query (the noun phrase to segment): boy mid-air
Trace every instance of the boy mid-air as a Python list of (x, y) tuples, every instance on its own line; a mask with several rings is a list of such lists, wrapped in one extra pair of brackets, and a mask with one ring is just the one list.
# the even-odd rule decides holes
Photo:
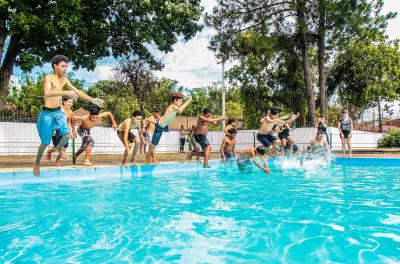
[(74, 87), (69, 80), (65, 77), (69, 60), (65, 56), (57, 55), (52, 58), (51, 64), (54, 71), (44, 77), (44, 105), (41, 110), (37, 124), (37, 128), (41, 142), (39, 147), (37, 153), (33, 169), (33, 173), (36, 177), (40, 175), (40, 164), (43, 153), (49, 144), (55, 130), (61, 138), (55, 149), (66, 159), (66, 154), (63, 147), (71, 137), (71, 132), (68, 127), (67, 120), (63, 111), (61, 110), (62, 96), (66, 96), (75, 99), (81, 98), (94, 104), (100, 106), (104, 104), (103, 100), (93, 98)]
[(146, 163), (153, 163), (156, 159), (155, 150), (160, 140), (163, 133), (169, 131), (168, 126), (175, 118), (178, 113), (182, 113), (187, 106), (189, 105), (192, 100), (192, 96), (189, 96), (188, 100), (183, 103), (183, 94), (178, 92), (173, 93), (171, 98), (172, 102), (168, 107), (165, 112), (163, 116), (159, 118), (158, 122), (155, 125), (155, 129), (153, 133), (152, 140), (146, 158)]
[(88, 115), (77, 117), (76, 116), (74, 120), (81, 121), (81, 123), (77, 130), (78, 134), (82, 139), (82, 144), (80, 148), (76, 153), (72, 164), (76, 164), (76, 160), (78, 156), (84, 152), (86, 152), (84, 161), (83, 166), (93, 166), (90, 159), (91, 152), (95, 142), (91, 135), (90, 130), (101, 122), (102, 118), (108, 117), (111, 121), (114, 129), (118, 127), (115, 121), (114, 117), (111, 112), (104, 112), (100, 113), (100, 108), (94, 104), (90, 109), (90, 113)]

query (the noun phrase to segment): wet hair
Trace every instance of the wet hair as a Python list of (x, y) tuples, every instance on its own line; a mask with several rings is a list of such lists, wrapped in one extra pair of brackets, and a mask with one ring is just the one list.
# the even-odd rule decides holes
[(255, 152), (256, 150), (256, 154), (263, 155), (267, 154), (266, 153), (266, 149), (263, 147), (262, 146), (258, 146), (257, 148), (256, 146)]
[(233, 124), (235, 122), (235, 118), (229, 118), (227, 121), (227, 125)]
[(236, 134), (237, 133), (237, 129), (235, 128), (230, 128), (230, 129), (226, 131), (230, 134)]
[(63, 55), (57, 55), (53, 57), (51, 61), (51, 65), (53, 69), (55, 68), (54, 65), (58, 65), (61, 61), (62, 62), (68, 63), (69, 61), (67, 57)]
[(66, 96), (64, 96), (63, 95), (62, 100), (63, 103), (71, 99), (73, 99), (73, 98)]
[(135, 110), (132, 114), (133, 117), (142, 116), (143, 116), (143, 113), (141, 111), (137, 110)]
[(159, 108), (155, 108), (154, 111), (154, 113), (160, 113), (161, 112)]
[(89, 113), (90, 111), (90, 115), (98, 115), (100, 111), (100, 107), (96, 105), (92, 105), (90, 108)]
[(317, 136), (322, 135), (324, 135), (324, 131), (323, 133), (322, 130), (318, 130), (317, 135)]
[(273, 115), (278, 115), (280, 113), (280, 109), (278, 108), (272, 108), (270, 112), (272, 116)]
[(208, 108), (205, 108), (203, 111), (204, 116), (206, 114), (210, 114), (211, 112), (212, 111)]
[(178, 92), (176, 92), (172, 94), (172, 98), (171, 96), (173, 103), (175, 100), (182, 99), (184, 98), (182, 93)]
[(347, 109), (343, 109), (342, 112), (343, 113), (348, 113), (348, 110)]

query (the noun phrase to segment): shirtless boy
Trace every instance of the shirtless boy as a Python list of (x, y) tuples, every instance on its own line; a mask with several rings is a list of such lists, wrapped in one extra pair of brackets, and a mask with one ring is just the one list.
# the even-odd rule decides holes
[(195, 141), (200, 145), (204, 153), (204, 163), (203, 167), (206, 168), (210, 168), (209, 164), (208, 166), (209, 157), (211, 150), (211, 146), (208, 141), (207, 139), (208, 127), (210, 123), (215, 124), (220, 121), (226, 120), (226, 117), (222, 116), (217, 118), (211, 118), (211, 110), (207, 108), (203, 110), (203, 115), (202, 115), (198, 118), (195, 135), (194, 136)]
[(236, 136), (237, 132), (236, 128), (230, 128), (230, 129), (226, 131), (228, 135), (225, 136), (221, 145), (221, 149), (220, 150), (221, 154), (222, 162), (226, 162), (231, 159), (235, 158), (236, 155), (235, 150)]
[(117, 134), (121, 141), (125, 145), (125, 150), (122, 162), (122, 166), (126, 166), (126, 161), (130, 151), (131, 144), (135, 144), (132, 154), (131, 163), (134, 164), (136, 163), (136, 156), (139, 149), (140, 144), (140, 140), (131, 132), (132, 129), (137, 128), (142, 142), (146, 139), (143, 138), (141, 123), (142, 123), (143, 115), (140, 111), (136, 110), (133, 113), (131, 118), (126, 119), (118, 126), (117, 130)]
[[(74, 87), (71, 83), (65, 76), (68, 64), (68, 59), (64, 56), (60, 55), (56, 55), (52, 60), (51, 64), (54, 70), (52, 74), (46, 75), (44, 79), (44, 105), (41, 111), (37, 124), (37, 128), (41, 141), (41, 143), (38, 149), (33, 169), (33, 173), (36, 177), (40, 175), (40, 162), (43, 154), (46, 148), (49, 144), (54, 131), (56, 130), (58, 134), (61, 138), (59, 143), (56, 147), (56, 150), (60, 153), (62, 157), (66, 157), (65, 151), (62, 150), (62, 148), (71, 136), (68, 127), (67, 121), (64, 113), (61, 109), (61, 104), (62, 96), (67, 96), (76, 99), (81, 98), (94, 104), (100, 106), (104, 105), (104, 100), (93, 98)], [(66, 87), (67, 91), (62, 90)]]
[[(241, 153), (237, 159), (237, 163), (239, 170), (245, 170), (245, 169), (249, 164), (250, 166), (250, 159), (252, 159), (253, 163), (260, 169), (269, 174), (271, 173), (271, 172), (268, 166), (267, 159), (266, 161), (267, 149), (264, 147), (260, 146), (255, 148), (253, 147), (249, 147), (244, 151)], [(257, 160), (257, 157), (260, 157), (264, 165), (263, 167)]]
[[(69, 97), (63, 97), (62, 100), (62, 104), (61, 109), (64, 113), (67, 120), (68, 126), (70, 133), (70, 138), (76, 138), (77, 136), (73, 120), (73, 113), (71, 109), (73, 104), (73, 99)], [(51, 153), (56, 152), (56, 148), (59, 143), (61, 139), (61, 138), (57, 130), (53, 133), (52, 139), (53, 145), (54, 146), (47, 150), (47, 160), (51, 161)], [(62, 157), (61, 158), (61, 154), (59, 154), (56, 159), (56, 165), (61, 165), (60, 161)], [(63, 147), (62, 145), (62, 151), (65, 152), (68, 147), (68, 140)]]
[[(156, 125), (160, 118), (160, 110), (157, 108), (156, 108), (153, 113), (153, 115), (148, 118), (147, 117), (144, 121), (144, 126), (147, 127), (147, 140), (148, 144), (151, 144), (153, 135), (156, 127)], [(154, 156), (152, 152), (149, 160), (153, 163), (157, 163), (158, 162), (156, 159), (155, 154)], [(149, 145), (149, 149), (150, 151), (150, 147)]]
[(169, 131), (168, 126), (175, 118), (178, 113), (182, 113), (187, 106), (189, 105), (192, 100), (192, 96), (189, 96), (188, 100), (183, 104), (183, 94), (178, 92), (172, 93), (172, 104), (169, 105), (164, 114), (158, 121), (155, 125), (155, 129), (153, 134), (151, 143), (149, 147), (149, 150), (146, 157), (146, 162), (151, 163), (156, 161), (155, 149), (158, 144), (163, 132)]
[(299, 114), (297, 115), (292, 115), (292, 117), (286, 116), (278, 117), (279, 113), (279, 109), (275, 108), (274, 108), (269, 111), (268, 111), (266, 116), (260, 120), (261, 125), (257, 133), (257, 140), (265, 147), (270, 147), (275, 141), (279, 142), (280, 141), (278, 137), (270, 134), (275, 123), (276, 124), (284, 124), (292, 122)]
[(82, 144), (80, 148), (76, 153), (74, 158), (73, 163), (76, 164), (76, 160), (79, 155), (86, 151), (85, 157), (83, 165), (86, 166), (94, 166), (90, 161), (91, 152), (95, 142), (93, 138), (91, 137), (90, 130), (101, 122), (102, 118), (108, 117), (111, 120), (113, 129), (118, 127), (113, 116), (111, 112), (106, 112), (100, 113), (100, 108), (94, 104), (90, 109), (90, 114), (83, 116), (79, 117), (75, 117), (75, 120), (81, 121), (81, 123), (77, 130), (78, 134), (82, 139)]

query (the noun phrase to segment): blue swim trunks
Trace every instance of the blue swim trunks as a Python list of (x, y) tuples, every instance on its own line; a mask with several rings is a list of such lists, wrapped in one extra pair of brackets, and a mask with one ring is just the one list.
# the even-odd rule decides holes
[(66, 117), (64, 113), (60, 107), (51, 109), (49, 108), (43, 107), (40, 113), (38, 121), (36, 126), (38, 131), (39, 136), (41, 140), (41, 143), (45, 145), (49, 145), (52, 138), (53, 132), (56, 130), (59, 136), (62, 137), (70, 134), (68, 126)]
[(156, 146), (158, 145), (160, 140), (163, 133), (163, 132), (167, 132), (169, 131), (169, 127), (167, 126), (163, 128), (158, 124), (160, 123), (156, 123), (155, 128), (155, 130), (152, 137), (151, 144), (152, 144)]
[(272, 135), (257, 134), (256, 139), (265, 147), (270, 147), (274, 141), (279, 140), (279, 138)]

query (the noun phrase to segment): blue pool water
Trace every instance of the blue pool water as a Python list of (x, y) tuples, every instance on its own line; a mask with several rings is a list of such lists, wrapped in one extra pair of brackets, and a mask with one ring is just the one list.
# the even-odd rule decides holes
[(119, 167), (84, 170), (44, 171), (40, 178), (34, 178), (28, 173), (0, 173), (0, 263), (23, 263), (204, 263), (400, 263), (400, 159), (338, 159), (336, 164), (326, 167), (310, 166), (301, 169), (292, 162), (275, 161), (272, 166), (273, 174), (267, 175), (255, 169), (241, 174), (235, 167), (227, 168), (213, 162), (213, 169), (205, 170), (192, 164), (173, 164), (126, 168)]

